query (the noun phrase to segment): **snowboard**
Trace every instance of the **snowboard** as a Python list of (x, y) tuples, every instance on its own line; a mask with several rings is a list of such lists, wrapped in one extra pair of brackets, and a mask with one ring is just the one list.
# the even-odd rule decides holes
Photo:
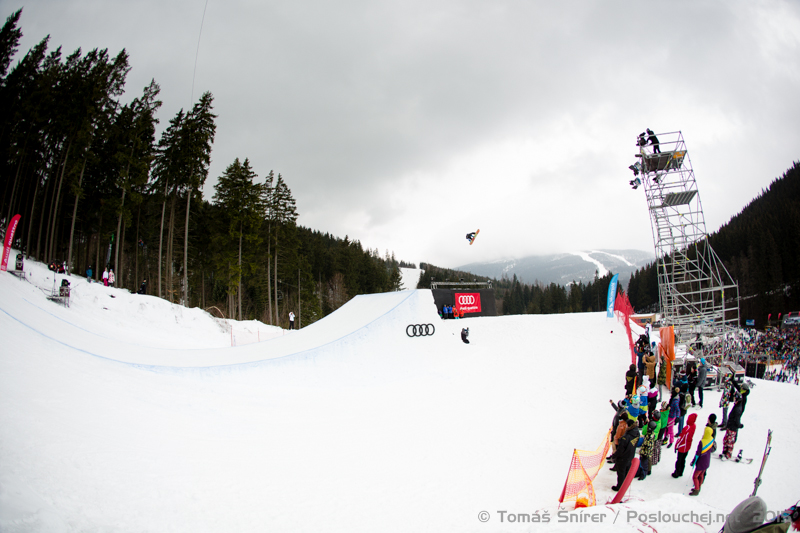
[(731, 462), (749, 464), (753, 463), (753, 458), (746, 458), (742, 457), (742, 450), (740, 450), (738, 455), (734, 458), (729, 459), (725, 458), (722, 454), (715, 454), (714, 456), (723, 461), (727, 462)]
[(479, 228), (475, 233), (475, 234), (470, 241), (469, 245), (470, 244), (471, 246), (474, 242), (476, 238), (480, 231)]

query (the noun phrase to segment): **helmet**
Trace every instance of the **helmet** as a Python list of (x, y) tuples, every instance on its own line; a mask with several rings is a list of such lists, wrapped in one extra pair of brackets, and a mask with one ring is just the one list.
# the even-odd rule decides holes
[(655, 421), (650, 421), (648, 425), (648, 429), (651, 431), (655, 430), (657, 426), (657, 422)]

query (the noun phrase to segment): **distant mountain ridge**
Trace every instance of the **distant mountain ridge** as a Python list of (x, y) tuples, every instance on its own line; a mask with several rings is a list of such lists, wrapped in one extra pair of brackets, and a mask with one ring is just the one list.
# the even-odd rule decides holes
[(587, 282), (593, 280), (596, 272), (601, 277), (608, 272), (620, 273), (620, 281), (626, 284), (632, 273), (655, 260), (654, 253), (637, 250), (593, 250), (586, 252), (578, 252), (536, 256), (529, 256), (517, 259), (507, 259), (490, 262), (479, 262), (462, 265), (456, 269), (479, 275), (499, 279), (505, 276), (510, 278), (516, 275), (519, 280), (529, 284), (537, 281), (546, 284), (555, 283), (559, 285), (566, 285), (572, 282)]

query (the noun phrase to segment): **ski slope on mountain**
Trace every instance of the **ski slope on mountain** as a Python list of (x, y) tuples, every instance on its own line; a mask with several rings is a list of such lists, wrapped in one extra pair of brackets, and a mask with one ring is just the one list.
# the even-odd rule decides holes
[[(792, 447), (800, 436), (800, 427), (790, 411), (800, 400), (799, 386), (760, 381), (751, 395), (737, 446), (756, 459), (753, 465), (713, 462), (700, 497), (689, 498), (690, 477), (670, 478), (675, 453), (667, 449), (647, 481), (633, 483), (627, 503), (571, 513), (605, 513), (602, 524), (559, 523), (557, 500), (566, 477), (573, 448), (594, 449), (606, 433), (613, 414), (607, 400), (620, 398), (629, 357), (623, 326), (601, 313), (495, 317), (441, 321), (428, 290), (358, 296), (319, 323), (291, 332), (253, 322), (220, 321), (201, 311), (71, 278), (74, 294), (69, 309), (47, 300), (39, 287), (53, 287), (53, 273), (30, 261), (26, 266), (34, 285), (0, 272), (0, 531), (335, 531), (606, 531), (647, 529), (638, 518), (626, 519), (626, 511), (680, 513), (728, 512), (752, 491), (768, 427), (776, 431), (760, 494), (773, 510), (783, 510), (800, 496)], [(500, 513), (549, 513), (548, 527), (502, 521)], [(722, 523), (695, 525), (684, 523), (652, 524), (657, 531), (718, 531)], [(602, 470), (595, 483), (600, 503), (611, 499), (615, 473)], [(435, 335), (410, 339), (405, 332), (407, 324), (435, 324)], [(708, 392), (700, 420), (715, 410), (718, 393)], [(248, 344), (231, 346), (233, 332), (249, 330)], [(471, 344), (461, 343), (459, 331), (469, 326)], [(484, 510), (491, 516), (488, 522), (478, 520)]]

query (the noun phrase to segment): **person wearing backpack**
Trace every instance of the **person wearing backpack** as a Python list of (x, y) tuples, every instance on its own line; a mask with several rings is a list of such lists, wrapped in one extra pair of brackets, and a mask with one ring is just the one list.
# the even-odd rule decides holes
[(677, 431), (679, 435), (682, 431), (684, 426), (684, 421), (688, 406), (688, 393), (682, 389), (679, 389), (678, 398), (679, 413), (677, 422), (678, 426)]
[(674, 478), (680, 478), (684, 473), (686, 457), (691, 449), (695, 427), (695, 422), (697, 417), (697, 413), (691, 413), (688, 418), (688, 422), (678, 437), (676, 444), (677, 458), (674, 471), (671, 476)]
[(639, 481), (643, 481), (650, 472), (651, 466), (651, 460), (655, 445), (655, 440), (657, 436), (657, 421), (650, 421), (647, 425), (647, 433), (644, 437), (642, 445), (640, 449), (640, 464), (638, 472), (637, 471)]
[(692, 478), (694, 486), (693, 490), (688, 495), (695, 496), (699, 494), (705, 478), (706, 472), (710, 465), (711, 454), (711, 450), (715, 442), (713, 435), (713, 431), (711, 427), (706, 426), (704, 430), (704, 434), (702, 439), (698, 446), (696, 454), (692, 464), (695, 468)]
[(638, 442), (640, 434), (636, 420), (630, 420), (628, 427), (625, 433), (619, 440), (615, 454), (615, 467), (617, 474), (617, 484), (611, 490), (618, 491), (626, 478), (636, 451), (636, 446)]
[(668, 420), (667, 429), (667, 436), (669, 439), (669, 443), (666, 448), (670, 448), (673, 444), (675, 439), (674, 436), (674, 429), (675, 421), (680, 415), (679, 399), (680, 393), (680, 388), (674, 387), (672, 395), (670, 399)]
[(737, 398), (736, 402), (729, 415), (725, 435), (723, 441), (723, 451), (720, 455), (720, 458), (731, 458), (738, 435), (738, 430), (744, 426), (741, 423), (741, 417), (745, 409), (749, 392), (749, 388), (745, 384)]

